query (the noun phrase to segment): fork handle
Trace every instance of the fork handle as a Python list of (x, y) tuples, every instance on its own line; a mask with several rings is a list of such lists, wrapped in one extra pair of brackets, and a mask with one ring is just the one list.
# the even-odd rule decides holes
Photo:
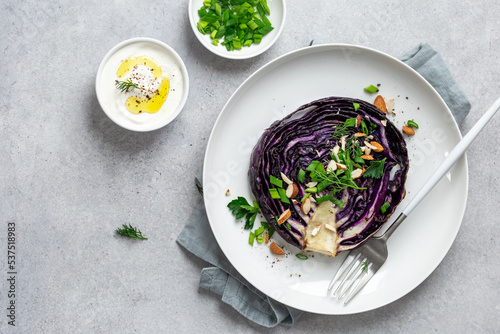
[(469, 146), (489, 121), (493, 117), (500, 107), (500, 97), (495, 102), (479, 120), (463, 138), (459, 142), (452, 150), (449, 154), (416, 195), (410, 202), (396, 220), (381, 237), (387, 239), (401, 223), (417, 206), (451, 168), (455, 163), (463, 154)]

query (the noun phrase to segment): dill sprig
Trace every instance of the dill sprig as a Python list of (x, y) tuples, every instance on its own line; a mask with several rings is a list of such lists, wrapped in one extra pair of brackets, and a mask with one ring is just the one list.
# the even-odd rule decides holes
[(122, 224), (123, 228), (118, 228), (114, 231), (119, 235), (129, 237), (133, 239), (145, 239), (143, 240), (149, 239), (142, 235), (142, 232), (135, 227), (131, 226), (131, 223), (127, 226), (126, 224)]
[(128, 79), (126, 81), (122, 81), (116, 80), (115, 83), (116, 88), (120, 90), (122, 93), (127, 92), (135, 88), (140, 89), (140, 87), (135, 84)]

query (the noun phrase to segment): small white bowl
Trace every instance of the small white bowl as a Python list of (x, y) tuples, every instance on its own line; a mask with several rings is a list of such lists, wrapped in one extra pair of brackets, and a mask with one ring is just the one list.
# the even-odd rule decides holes
[[(104, 57), (99, 67), (96, 78), (96, 90), (97, 98), (104, 112), (113, 122), (126, 129), (139, 132), (153, 131), (162, 127), (173, 121), (182, 110), (186, 102), (189, 89), (189, 79), (186, 67), (177, 53), (165, 43), (154, 39), (141, 37), (123, 41), (111, 49)], [(143, 113), (136, 115), (129, 112), (118, 106), (119, 91), (115, 86), (116, 72), (122, 61), (130, 57), (147, 55), (157, 60), (170, 80), (170, 92), (161, 110), (153, 114)]]
[(244, 47), (240, 50), (228, 51), (225, 46), (220, 44), (216, 46), (212, 44), (210, 36), (208, 34), (204, 35), (198, 31), (197, 24), (199, 20), (198, 10), (203, 6), (203, 0), (189, 0), (188, 13), (191, 26), (194, 33), (203, 46), (213, 53), (219, 56), (230, 59), (246, 59), (254, 57), (261, 54), (267, 50), (276, 42), (282, 31), (285, 23), (286, 13), (286, 7), (285, 0), (268, 0), (268, 5), (270, 10), (270, 14), (268, 17), (274, 28), (273, 30), (263, 37), (261, 43), (252, 45), (248, 47)]

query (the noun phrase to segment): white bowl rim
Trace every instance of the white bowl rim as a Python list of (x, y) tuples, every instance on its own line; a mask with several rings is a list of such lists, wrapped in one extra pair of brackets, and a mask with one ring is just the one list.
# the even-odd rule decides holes
[[(180, 113), (186, 104), (189, 90), (189, 78), (187, 69), (182, 59), (172, 47), (161, 41), (150, 37), (135, 37), (123, 41), (117, 44), (106, 53), (99, 66), (96, 77), (95, 84), (96, 94), (99, 104), (106, 115), (116, 124), (128, 130), (139, 132), (147, 132), (156, 130), (161, 128), (172, 122)], [(183, 77), (184, 93), (177, 109), (167, 118), (163, 122), (159, 122), (153, 126), (146, 127), (142, 126), (135, 126), (121, 121), (101, 102), (101, 94), (99, 91), (99, 85), (103, 70), (105, 65), (111, 56), (120, 49), (128, 45), (142, 42), (146, 42), (158, 45), (165, 49), (178, 61)]]

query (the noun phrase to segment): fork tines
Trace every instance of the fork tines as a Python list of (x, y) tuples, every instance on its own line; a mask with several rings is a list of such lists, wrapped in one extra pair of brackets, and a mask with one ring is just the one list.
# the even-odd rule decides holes
[[(363, 256), (359, 250), (352, 250), (345, 259), (341, 266), (338, 270), (335, 276), (330, 283), (328, 287), (328, 291), (332, 290), (336, 282), (343, 276), (342, 280), (335, 290), (332, 295), (337, 296), (339, 300), (344, 297), (347, 292), (351, 289), (353, 285), (358, 279), (362, 274), (368, 272), (368, 267), (367, 258)], [(353, 290), (344, 303), (345, 304), (355, 295)], [(347, 272), (344, 276), (343, 274)]]

